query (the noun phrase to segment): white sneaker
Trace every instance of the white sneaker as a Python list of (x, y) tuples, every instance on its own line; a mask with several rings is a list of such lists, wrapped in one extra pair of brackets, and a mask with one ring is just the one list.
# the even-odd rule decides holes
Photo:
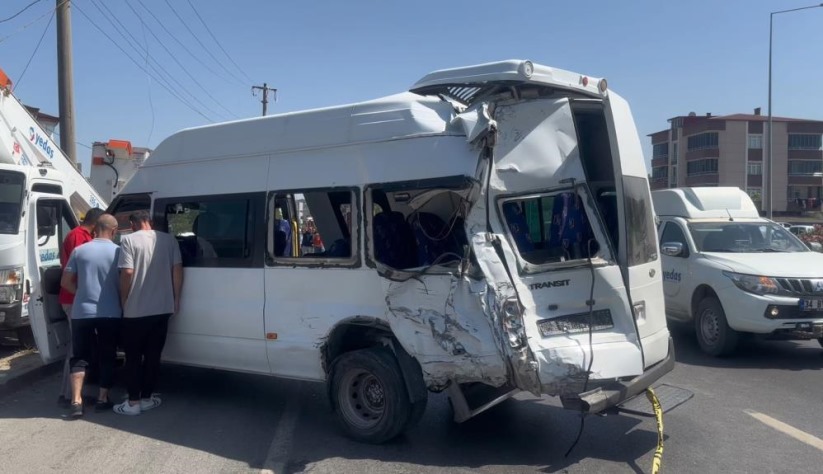
[(140, 400), (140, 409), (143, 411), (147, 411), (160, 406), (162, 402), (161, 398), (156, 394), (152, 394), (150, 398), (144, 398)]
[(114, 412), (123, 415), (133, 416), (141, 414), (141, 404), (130, 405), (128, 400), (123, 402), (114, 406), (113, 409)]

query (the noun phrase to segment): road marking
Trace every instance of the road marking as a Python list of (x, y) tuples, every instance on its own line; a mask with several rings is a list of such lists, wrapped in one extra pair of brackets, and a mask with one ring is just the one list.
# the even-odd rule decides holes
[(276, 430), (268, 450), (267, 455), (261, 470), (261, 474), (284, 474), (286, 470), (300, 408), (300, 394), (302, 387), (302, 383), (296, 382), (300, 384), (296, 388), (292, 387), (286, 401), (285, 405)]
[(769, 416), (752, 410), (743, 410), (748, 414), (759, 421), (777, 430), (819, 450), (823, 451), (823, 440), (815, 436), (793, 427), (787, 424)]

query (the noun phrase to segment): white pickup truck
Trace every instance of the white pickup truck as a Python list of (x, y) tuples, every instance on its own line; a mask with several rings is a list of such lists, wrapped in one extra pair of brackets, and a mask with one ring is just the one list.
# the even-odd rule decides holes
[(663, 280), (667, 317), (672, 321), (693, 322), (698, 341), (703, 351), (716, 357), (733, 353), (741, 333), (756, 334), (775, 339), (818, 339), (823, 345), (823, 255), (809, 250), (803, 242), (781, 225), (761, 217), (748, 195), (738, 188), (712, 187), (667, 189), (652, 192), (655, 211), (659, 218), (658, 233), (662, 256)]

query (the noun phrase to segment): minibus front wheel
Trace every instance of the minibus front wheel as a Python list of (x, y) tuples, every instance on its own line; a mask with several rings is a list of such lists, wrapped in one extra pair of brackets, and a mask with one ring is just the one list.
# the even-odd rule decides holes
[(385, 442), (395, 437), (408, 427), (413, 416), (413, 406), (410, 400), (400, 368), (394, 355), (384, 347), (373, 347), (344, 353), (335, 359), (332, 366), (330, 381), (330, 397), (333, 409), (342, 427), (349, 436), (360, 441), (377, 444)]

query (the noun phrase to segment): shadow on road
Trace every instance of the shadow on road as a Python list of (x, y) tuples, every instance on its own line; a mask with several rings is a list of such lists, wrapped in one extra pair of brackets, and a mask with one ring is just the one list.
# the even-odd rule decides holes
[[(134, 418), (90, 411), (82, 420), (109, 428), (247, 463), (250, 468), (262, 468), (276, 436), (288, 402), (297, 400), (298, 418), (293, 432), (289, 433), (287, 466), (290, 472), (308, 470), (314, 465), (339, 460), (411, 464), (437, 468), (476, 468), (490, 466), (505, 470), (560, 471), (587, 459), (607, 460), (637, 472), (644, 472), (648, 466), (638, 466), (638, 460), (652, 452), (656, 444), (656, 433), (651, 421), (639, 428), (642, 419), (624, 416), (587, 417), (582, 439), (569, 458), (563, 458), (579, 428), (580, 417), (545, 400), (526, 397), (511, 400), (461, 425), (454, 425), (445, 395), (431, 395), (428, 409), (420, 425), (394, 441), (380, 446), (362, 444), (345, 438), (335, 423), (322, 385), (276, 379), (268, 377), (171, 366), (166, 366), (162, 377), (163, 407)], [(53, 376), (48, 381), (19, 393), (11, 404), (8, 397), (0, 398), (0, 418), (60, 418), (63, 412), (55, 405), (58, 376)], [(50, 447), (48, 439), (42, 439), (43, 449)]]
[(760, 340), (753, 337), (743, 337), (736, 352), (731, 356), (719, 358), (704, 354), (699, 346), (693, 331), (690, 327), (674, 325), (670, 327), (674, 340), (677, 363), (698, 366), (721, 368), (745, 368), (778, 369), (791, 371), (812, 370), (823, 370), (823, 348), (815, 341), (772, 341)]

